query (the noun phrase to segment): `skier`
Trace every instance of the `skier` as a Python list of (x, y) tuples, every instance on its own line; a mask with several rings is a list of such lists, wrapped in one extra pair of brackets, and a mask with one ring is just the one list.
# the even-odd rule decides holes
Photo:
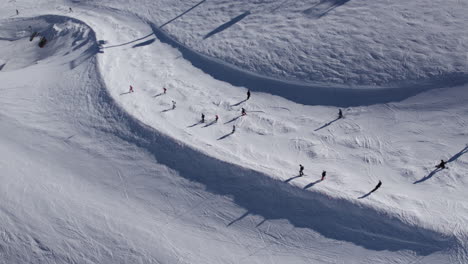
[(42, 48), (46, 45), (47, 41), (47, 39), (43, 36), (42, 36), (38, 44), (39, 47)]
[(443, 160), (441, 160), (440, 164), (436, 166), (435, 167), (439, 169), (445, 169), (446, 168), (445, 164), (447, 163)]
[(247, 99), (245, 100), (248, 100), (249, 99), (251, 94), (249, 89), (247, 92)]
[(323, 170), (322, 175), (321, 181), (323, 181), (325, 179), (326, 175), (326, 171), (324, 171)]
[(37, 36), (38, 32), (36, 32), (36, 31), (32, 33), (29, 40), (31, 41)]
[(303, 170), (304, 172), (304, 167), (301, 163), (299, 166), (300, 167), (299, 172), (299, 176), (303, 176), (304, 174)]
[(16, 9), (16, 14), (19, 15), (19, 11), (20, 10)]
[(246, 112), (244, 108), (242, 108), (241, 112), (242, 116), (245, 116), (246, 114)]
[(232, 130), (231, 134), (233, 134), (234, 133), (236, 128), (234, 124)]
[(339, 109), (338, 118), (340, 118), (338, 119), (343, 118), (343, 114), (341, 109)]
[(167, 89), (164, 87), (163, 88), (163, 93), (166, 94)]
[(73, 12), (72, 8), (70, 6), (69, 8), (69, 12)]
[(176, 107), (176, 103), (173, 99), (172, 101), (172, 109), (175, 109)]
[(204, 123), (205, 121), (205, 116), (202, 112), (201, 117), (201, 123)]
[(382, 183), (379, 179), (378, 185), (377, 183), (376, 187), (369, 193), (373, 193), (374, 192), (381, 187)]
[(129, 93), (133, 93), (134, 91), (132, 85), (130, 85), (129, 92)]
[(215, 122), (217, 122), (219, 118), (218, 115), (215, 115)]

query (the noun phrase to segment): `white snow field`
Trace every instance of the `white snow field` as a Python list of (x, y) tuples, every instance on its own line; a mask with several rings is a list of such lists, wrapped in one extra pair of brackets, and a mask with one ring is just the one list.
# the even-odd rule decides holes
[[(310, 1), (264, 0), (257, 1), (103, 0), (99, 1), (5, 0), (0, 5), (0, 263), (468, 263), (468, 15), (467, 1), (358, 1), (332, 0)], [(441, 159), (447, 160), (447, 170), (434, 169)], [(37, 47), (41, 36), (49, 40), (44, 48)], [(305, 166), (305, 176), (298, 177), (299, 163)], [(383, 184), (375, 193), (369, 193), (380, 179)], [(323, 170), (328, 171), (324, 181), (319, 181)], [(345, 118), (336, 118), (341, 107)], [(205, 123), (200, 122), (201, 113), (206, 114)], [(240, 116), (242, 107), (247, 111), (247, 116)], [(30, 42), (32, 31), (39, 34)], [(253, 93), (246, 101), (247, 88)]]

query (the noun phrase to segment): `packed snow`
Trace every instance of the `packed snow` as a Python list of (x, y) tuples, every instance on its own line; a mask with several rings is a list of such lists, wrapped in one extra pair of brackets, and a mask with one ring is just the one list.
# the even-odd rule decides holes
[[(463, 1), (414, 1), (410, 3), (381, 1), (167, 1), (18, 0), (0, 3), (0, 147), (0, 263), (468, 263), (468, 154), (468, 60), (467, 3)], [(447, 161), (447, 169), (435, 169), (441, 159)], [(48, 40), (44, 48), (37, 46), (43, 36)], [(304, 176), (299, 176), (299, 164), (305, 165)], [(381, 181), (383, 185), (373, 193), (369, 192)]]

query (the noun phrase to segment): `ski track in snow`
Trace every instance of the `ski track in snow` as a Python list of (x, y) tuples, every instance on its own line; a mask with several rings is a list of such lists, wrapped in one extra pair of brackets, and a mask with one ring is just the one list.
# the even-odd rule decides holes
[[(457, 135), (467, 122), (461, 115), (455, 113), (456, 124), (445, 122), (446, 127), (424, 138), (432, 121), (425, 116), (418, 116), (425, 126), (410, 122), (418, 108), (404, 109), (414, 98), (392, 105), (351, 108), (345, 111), (345, 119), (331, 123), (337, 108), (297, 105), (276, 96), (254, 92), (252, 99), (236, 107), (246, 91), (215, 80), (178, 58), (180, 53), (156, 40), (128, 41), (143, 35), (142, 29), (152, 30), (149, 24), (118, 10), (94, 8), (74, 8), (73, 14), (78, 20), (60, 16), (29, 18), (47, 24), (65, 25), (52, 39), (73, 35), (69, 43), (50, 42), (51, 50), (65, 51), (68, 46), (77, 48), (70, 54), (44, 54), (12, 66), (9, 59), (4, 67), (6, 84), (16, 85), (8, 74), (23, 69), (31, 74), (46, 65), (55, 70), (64, 65), (55, 65), (57, 56), (65, 56), (66, 68), (79, 74), (73, 77), (72, 89), (57, 85), (50, 92), (34, 91), (36, 97), (32, 105), (51, 101), (47, 107), (36, 112), (14, 105), (3, 105), (9, 112), (24, 114), (19, 118), (2, 117), (5, 129), (9, 131), (31, 121), (23, 136), (29, 139), (32, 146), (39, 144), (30, 135), (37, 134), (48, 142), (35, 147), (19, 147), (18, 153), (41, 153), (40, 146), (55, 152), (55, 157), (60, 157), (62, 147), (57, 140), (78, 149), (71, 154), (77, 160), (96, 164), (87, 168), (62, 160), (68, 166), (92, 173), (81, 179), (67, 174), (67, 166), (55, 165), (46, 156), (32, 163), (48, 164), (51, 171), (64, 171), (59, 178), (38, 171), (47, 180), (22, 190), (43, 202), (45, 193), (56, 193), (49, 205), (28, 200), (33, 211), (17, 213), (9, 207), (2, 208), (2, 219), (8, 219), (2, 229), (4, 242), (14, 241), (13, 245), (1, 248), (6, 261), (49, 262), (122, 262), (134, 261), (162, 263), (179, 261), (183, 263), (243, 262), (247, 260), (260, 263), (274, 260), (267, 254), (279, 254), (279, 249), (298, 253), (276, 258), (303, 263), (311, 258), (326, 262), (349, 258), (356, 262), (377, 261), (384, 263), (393, 256), (401, 263), (420, 261), (452, 263), (466, 261), (466, 230), (463, 226), (453, 234), (450, 228), (466, 220), (466, 205), (453, 199), (463, 195), (463, 188), (451, 187), (455, 194), (434, 203), (438, 211), (412, 212), (416, 205), (430, 211), (420, 202), (438, 190), (438, 184), (428, 186), (428, 190), (419, 190), (411, 197), (412, 180), (420, 179), (420, 165), (433, 166), (425, 160), (417, 161), (413, 157), (428, 151), (425, 144), (409, 150), (404, 144), (415, 138), (428, 140), (449, 134), (454, 142), (463, 143)], [(301, 178), (284, 183), (296, 169), (296, 163), (320, 164), (320, 168), (334, 168), (327, 180), (308, 190), (302, 190), (312, 178)], [(361, 202), (355, 200), (366, 183), (369, 190), (379, 177), (375, 174), (394, 172), (399, 164), (412, 165), (398, 177), (384, 181), (388, 189), (378, 191), (381, 197)], [(452, 185), (466, 170), (466, 163), (460, 146), (450, 146), (442, 140), (429, 144), (453, 154), (449, 179), (437, 182)], [(221, 123), (234, 119), (237, 132), (217, 143), (215, 139), (229, 132), (231, 124), (187, 127), (194, 123), (202, 112), (222, 111)], [(442, 119), (454, 114), (443, 111), (445, 102), (435, 99), (438, 93), (460, 94), (467, 87), (456, 87), (419, 95), (434, 108), (430, 113)], [(386, 126), (379, 116), (367, 115), (371, 112), (392, 116), (396, 123), (408, 121), (408, 126), (400, 130), (392, 124)], [(177, 101), (177, 109), (161, 113), (170, 106), (170, 100), (153, 98), (166, 84), (169, 91), (168, 97)], [(164, 191), (160, 184), (180, 193), (181, 197), (166, 193), (165, 201), (175, 200), (175, 205), (156, 203)], [(139, 172), (124, 168), (125, 160), (133, 161), (141, 157)], [(467, 112), (463, 102), (467, 97), (453, 100), (453, 109)], [(137, 233), (163, 247), (157, 250), (148, 248)], [(24, 182), (30, 181), (31, 166), (23, 166), (16, 160), (12, 163), (25, 169)], [(80, 210), (61, 218), (68, 202)], [(188, 232), (194, 244), (209, 243), (203, 248), (182, 243)], [(10, 135), (2, 144), (13, 146), (22, 136)], [(267, 223), (279, 231), (276, 236), (259, 229)], [(119, 168), (106, 165), (96, 173), (97, 164), (112, 160)], [(135, 94), (121, 96), (130, 83), (136, 88)], [(218, 242), (222, 244), (224, 257), (212, 251)], [(247, 117), (235, 119), (245, 104), (248, 110)], [(66, 125), (79, 129), (77, 137), (59, 129), (71, 130)], [(444, 213), (456, 211), (454, 220), (444, 219)], [(38, 129), (34, 125), (51, 122), (51, 127)], [(19, 25), (28, 19), (15, 19), (7, 23)], [(28, 247), (35, 253), (20, 257), (18, 252), (27, 252)], [(179, 178), (174, 180), (160, 176), (152, 177), (153, 173)], [(161, 233), (158, 239), (149, 231), (156, 229)], [(79, 203), (77, 197), (81, 192), (86, 202)], [(325, 123), (329, 124), (318, 132), (311, 132)], [(369, 171), (365, 176), (348, 171)], [(88, 24), (96, 33), (96, 37), (80, 20)], [(319, 249), (309, 253), (308, 243)], [(398, 188), (405, 190), (402, 195), (391, 191)], [(271, 151), (270, 145), (274, 136), (275, 151)], [(14, 191), (22, 187), (11, 181)], [(405, 185), (400, 185), (405, 175), (409, 175)], [(4, 199), (15, 197), (5, 191)], [(349, 190), (341, 191), (339, 186), (349, 186)], [(26, 223), (26, 218), (34, 218), (36, 222)], [(82, 153), (91, 153), (95, 162)], [(93, 179), (92, 175), (105, 175), (100, 179)], [(138, 215), (139, 221), (132, 221), (132, 215)], [(44, 217), (41, 208), (51, 215)], [(45, 32), (56, 32), (50, 26)], [(29, 90), (27, 83), (14, 88), (24, 87)], [(2, 103), (12, 98), (2, 97)], [(335, 168), (338, 161), (344, 167)], [(380, 125), (389, 131), (378, 130)], [(314, 190), (329, 183), (324, 189)], [(139, 166), (125, 164), (133, 169)]]

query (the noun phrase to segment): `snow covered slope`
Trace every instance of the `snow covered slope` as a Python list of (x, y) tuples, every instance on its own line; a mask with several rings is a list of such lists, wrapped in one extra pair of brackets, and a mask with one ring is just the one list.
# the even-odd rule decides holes
[[(371, 96), (361, 106), (344, 109), (345, 119), (336, 119), (338, 108), (331, 101), (328, 106), (299, 104), (286, 99), (287, 90), (271, 94), (254, 92), (249, 100), (245, 100), (245, 88), (215, 79), (198, 68), (199, 48), (191, 42), (180, 43), (161, 35), (155, 14), (142, 12), (156, 7), (176, 11), (187, 7), (174, 1), (154, 4), (143, 2), (46, 1), (32, 2), (25, 0), (5, 3), (0, 15), (7, 17), (19, 7), (21, 16), (0, 20), (0, 81), (2, 88), (0, 115), (0, 173), (2, 205), (0, 209), (0, 263), (382, 263), (467, 263), (467, 219), (468, 125), (467, 86), (446, 82), (447, 88), (430, 90), (444, 83), (427, 77), (412, 96), (403, 101), (384, 104)], [(460, 56), (439, 63), (447, 75), (466, 76), (466, 68), (453, 68)], [(28, 41), (31, 30), (51, 39), (44, 49), (37, 47), (37, 40)], [(440, 158), (448, 160), (448, 170), (434, 171), (433, 167)], [(171, 27), (178, 19), (161, 28), (178, 37), (177, 28)], [(219, 5), (228, 3), (203, 1), (179, 19), (206, 4)], [(380, 179), (384, 186), (374, 194), (365, 196)], [(297, 177), (298, 163), (305, 164), (306, 177)], [(205, 16), (194, 16), (191, 23), (203, 25)], [(209, 40), (220, 36), (222, 28), (205, 38)], [(322, 170), (328, 170), (326, 181), (318, 181)], [(300, 65), (300, 61), (287, 51), (286, 57)], [(253, 15), (253, 11), (237, 20), (244, 22)], [(199, 123), (201, 113), (206, 115), (207, 122)], [(335, 93), (345, 92), (328, 83)], [(247, 109), (247, 116), (240, 116), (240, 108)], [(193, 57), (187, 57), (183, 49), (189, 49)], [(134, 87), (135, 93), (128, 93), (129, 84)], [(215, 114), (220, 116), (219, 122), (212, 122)], [(360, 65), (349, 63), (350, 70)], [(231, 133), (232, 125), (236, 125), (236, 133)], [(360, 96), (354, 92), (345, 96)]]
[(152, 21), (180, 42), (198, 51), (248, 70), (264, 75), (308, 82), (321, 82), (354, 86), (400, 86), (402, 82), (432, 80), (446, 81), (455, 78), (462, 78), (466, 81), (467, 66), (468, 34), (466, 30), (468, 7), (468, 1), (452, 0), (425, 0), (405, 1), (371, 0), (358, 1), (352, 0), (222, 0), (210, 1), (162, 0), (158, 1), (146, 0), (89, 0), (85, 2), (128, 10)]

